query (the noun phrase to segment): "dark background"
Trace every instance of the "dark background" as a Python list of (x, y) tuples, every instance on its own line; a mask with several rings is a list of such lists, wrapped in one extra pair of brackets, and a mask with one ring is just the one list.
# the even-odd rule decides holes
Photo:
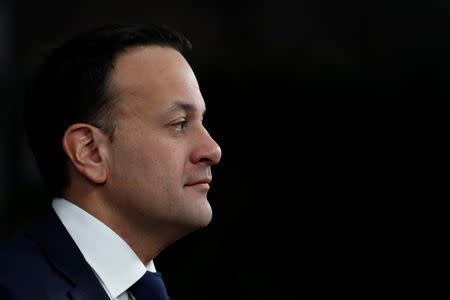
[(449, 88), (449, 49), (450, 2), (446, 1), (272, 1), (48, 1), (10, 1), (0, 0), (0, 85), (2, 90), (0, 120), (0, 240), (25, 229), (48, 204), (47, 194), (23, 135), (21, 115), (21, 96), (28, 77), (44, 51), (78, 32), (97, 26), (114, 23), (149, 23), (166, 24), (185, 34), (194, 46), (188, 58), (197, 76), (208, 107), (207, 126), (223, 151), (222, 162), (213, 169), (214, 179), (209, 198), (214, 210), (214, 219), (209, 226), (175, 243), (157, 257), (156, 266), (164, 275), (172, 299), (301, 299), (335, 295), (358, 297), (431, 293), (424, 283), (433, 273), (426, 267), (433, 264), (437, 231), (441, 226), (440, 203), (446, 201), (448, 118), (450, 109)]

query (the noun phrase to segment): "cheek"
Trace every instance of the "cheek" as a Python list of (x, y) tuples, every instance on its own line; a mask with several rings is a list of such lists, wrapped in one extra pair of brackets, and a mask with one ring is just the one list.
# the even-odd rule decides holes
[(156, 140), (138, 144), (130, 142), (125, 143), (116, 148), (114, 152), (112, 166), (112, 171), (113, 178), (120, 178), (122, 185), (125, 183), (131, 188), (146, 189), (146, 187), (163, 192), (173, 188), (173, 184), (178, 185), (182, 183), (186, 156), (181, 145), (175, 144), (170, 144), (163, 140)]
[(183, 177), (185, 162), (185, 157), (183, 152), (182, 147), (170, 146), (160, 147), (154, 152), (155, 163), (155, 167), (157, 173), (161, 175), (168, 181), (172, 182), (172, 184), (179, 184), (183, 181)]

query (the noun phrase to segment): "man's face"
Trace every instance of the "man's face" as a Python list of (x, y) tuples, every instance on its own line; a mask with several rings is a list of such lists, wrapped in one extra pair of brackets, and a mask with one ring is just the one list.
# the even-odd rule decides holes
[(106, 183), (109, 196), (121, 209), (125, 210), (128, 218), (140, 225), (177, 226), (181, 228), (193, 229), (202, 227), (208, 224), (212, 216), (211, 208), (207, 200), (208, 184), (212, 177), (211, 166), (218, 163), (221, 157), (221, 149), (208, 133), (202, 124), (205, 105), (195, 75), (187, 62), (179, 52), (169, 47), (149, 46), (131, 48), (118, 57), (111, 75), (110, 89), (118, 99), (114, 112), (116, 123), (114, 138), (109, 147), (108, 166), (109, 176)]

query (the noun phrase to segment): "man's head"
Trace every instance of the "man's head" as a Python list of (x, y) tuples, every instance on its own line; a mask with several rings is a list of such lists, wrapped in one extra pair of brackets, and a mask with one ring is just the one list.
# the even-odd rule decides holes
[(179, 222), (196, 226), (206, 225), (210, 220), (211, 212), (206, 196), (211, 175), (210, 167), (220, 160), (221, 152), (219, 147), (209, 135), (202, 123), (205, 106), (195, 75), (181, 53), (186, 48), (190, 48), (190, 43), (181, 35), (165, 27), (132, 25), (108, 27), (82, 34), (59, 48), (48, 58), (26, 96), (25, 109), (25, 125), (31, 146), (53, 196), (67, 196), (76, 193), (80, 196), (95, 193), (108, 198), (116, 208), (123, 211), (122, 215), (137, 222), (151, 220), (156, 223)]

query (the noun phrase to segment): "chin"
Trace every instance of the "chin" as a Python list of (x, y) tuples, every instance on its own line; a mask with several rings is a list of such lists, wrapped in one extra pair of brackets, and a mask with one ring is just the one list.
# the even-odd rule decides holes
[(212, 211), (211, 209), (208, 215), (204, 217), (203, 222), (201, 224), (202, 227), (206, 227), (211, 222), (212, 218)]
[(206, 196), (205, 199), (198, 205), (196, 205), (195, 210), (191, 216), (191, 224), (194, 230), (199, 229), (205, 227), (211, 222), (212, 218), (212, 209), (209, 203), (206, 199)]
[(210, 205), (207, 201), (206, 203), (199, 211), (199, 213), (197, 217), (198, 225), (201, 228), (205, 227), (211, 222), (212, 218), (212, 210)]

